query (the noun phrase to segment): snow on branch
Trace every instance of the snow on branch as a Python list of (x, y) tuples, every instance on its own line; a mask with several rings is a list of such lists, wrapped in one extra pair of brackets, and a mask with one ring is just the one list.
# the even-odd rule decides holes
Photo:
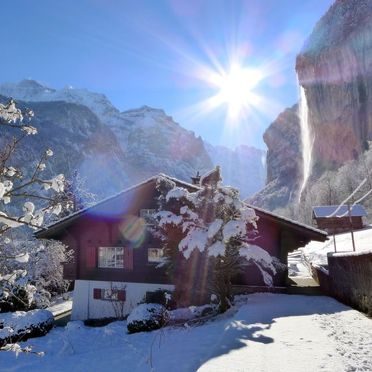
[[(180, 253), (188, 261), (194, 252), (212, 260), (215, 272), (215, 286), (220, 293), (220, 299), (229, 297), (229, 284), (232, 276), (236, 274), (241, 266), (248, 270), (249, 264), (255, 264), (261, 272), (264, 281), (268, 286), (273, 284), (272, 277), (281, 266), (277, 264), (276, 259), (272, 257), (263, 249), (253, 244), (258, 234), (257, 227), (258, 218), (254, 209), (250, 208), (239, 199), (239, 191), (231, 187), (223, 187), (219, 185), (220, 171), (217, 167), (214, 172), (208, 173), (207, 182), (199, 189), (193, 192), (164, 180), (159, 180), (159, 210), (156, 216), (156, 226), (157, 234), (165, 244), (165, 255), (169, 258), (169, 262)], [(228, 306), (229, 301), (225, 300), (225, 305)]]
[[(21, 249), (13, 236), (25, 236), (22, 227), (37, 229), (42, 227), (47, 216), (58, 215), (69, 206), (69, 201), (63, 199), (59, 196), (64, 192), (66, 181), (63, 174), (47, 178), (43, 176), (53, 153), (52, 149), (48, 148), (40, 152), (40, 157), (36, 159), (26, 159), (22, 153), (23, 164), (19, 162), (19, 157), (17, 153), (22, 151), (22, 144), (28, 140), (28, 136), (37, 134), (37, 129), (30, 124), (33, 114), (32, 110), (20, 110), (11, 99), (7, 104), (0, 104), (0, 125), (4, 135), (4, 139), (0, 153), (0, 313), (7, 306), (10, 311), (21, 308), (27, 310), (36, 300), (34, 296), (37, 289), (39, 298), (41, 293), (47, 291), (38, 284), (41, 280), (46, 281), (46, 277), (55, 278), (58, 273), (60, 279), (62, 274), (58, 270), (61, 261), (57, 256), (56, 249), (51, 250), (51, 254), (55, 256), (59, 265), (53, 267), (53, 272), (32, 277), (32, 270), (40, 265), (47, 252), (37, 251), (35, 255), (31, 253), (33, 244), (28, 240)], [(48, 283), (45, 287), (51, 288), (57, 285)], [(21, 231), (13, 234), (15, 228)], [(47, 266), (51, 269), (50, 261)], [(64, 252), (64, 247), (59, 250)]]

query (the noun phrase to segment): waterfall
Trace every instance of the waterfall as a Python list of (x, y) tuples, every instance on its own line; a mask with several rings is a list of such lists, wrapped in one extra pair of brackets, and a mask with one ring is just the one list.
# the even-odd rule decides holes
[(306, 96), (304, 88), (300, 85), (300, 94), (299, 111), (301, 134), (302, 149), (303, 163), (303, 178), (299, 194), (299, 200), (301, 199), (302, 193), (306, 186), (308, 180), (311, 173), (312, 159), (312, 154), (313, 140), (309, 123), (308, 107), (307, 102)]

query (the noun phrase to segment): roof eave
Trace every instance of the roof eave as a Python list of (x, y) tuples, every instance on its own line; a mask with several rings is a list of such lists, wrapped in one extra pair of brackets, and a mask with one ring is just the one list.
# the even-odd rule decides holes
[(147, 184), (155, 181), (159, 179), (159, 177), (164, 177), (183, 186), (195, 189), (195, 192), (201, 188), (196, 185), (191, 184), (166, 175), (161, 173), (159, 174), (147, 179), (120, 192), (116, 194), (106, 198), (100, 201), (94, 205), (80, 210), (70, 215), (65, 218), (55, 222), (48, 226), (35, 232), (34, 235), (36, 238), (41, 239), (49, 238), (56, 235), (52, 232), (57, 232), (62, 230), (68, 226), (82, 215), (94, 209), (111, 200), (124, 194)]

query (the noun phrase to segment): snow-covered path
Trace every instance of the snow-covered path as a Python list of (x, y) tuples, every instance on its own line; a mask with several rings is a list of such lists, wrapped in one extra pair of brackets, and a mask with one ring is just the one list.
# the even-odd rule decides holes
[(241, 299), (241, 304), (235, 310), (203, 325), (186, 328), (166, 328), (160, 331), (130, 335), (125, 333), (125, 322), (116, 322), (101, 328), (87, 328), (80, 322), (70, 322), (66, 328), (53, 329), (47, 336), (24, 343), (23, 345), (33, 345), (33, 351), (45, 351), (45, 357), (28, 354), (15, 355), (11, 352), (0, 352), (0, 371), (109, 371), (196, 371), (265, 371), (286, 372), (299, 371), (303, 372), (318, 371), (372, 371), (372, 320), (328, 297), (322, 297), (264, 294), (255, 294)]
[[(214, 348), (210, 359), (200, 367), (199, 371), (225, 371), (230, 366), (229, 370), (240, 371), (279, 371), (372, 371), (372, 320), (357, 312), (344, 307), (332, 299), (325, 297), (315, 297), (275, 295), (272, 303), (270, 297), (265, 299), (258, 295), (250, 299), (249, 306), (243, 306), (233, 318), (242, 320), (234, 321), (227, 327), (223, 337)], [(245, 347), (235, 347), (238, 339)], [(252, 305), (255, 312), (247, 312)], [(229, 350), (228, 354), (223, 352)]]

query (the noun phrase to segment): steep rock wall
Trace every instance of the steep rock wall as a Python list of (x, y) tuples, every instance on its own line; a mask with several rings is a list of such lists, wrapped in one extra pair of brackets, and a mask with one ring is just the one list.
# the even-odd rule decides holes
[[(308, 106), (309, 122), (313, 143), (311, 175), (309, 181), (310, 185), (319, 178), (325, 171), (336, 170), (346, 162), (358, 158), (368, 147), (368, 141), (372, 141), (372, 0), (337, 0), (319, 21), (304, 45), (296, 60), (296, 69), (300, 84), (304, 87)], [(284, 111), (270, 126), (263, 137), (268, 147), (267, 160), (267, 183), (264, 189), (254, 196), (249, 202), (273, 210), (279, 210), (289, 214), (288, 207), (292, 201), (298, 201), (298, 193), (302, 178), (302, 155), (299, 117), (294, 113), (297, 109), (293, 107)]]
[(305, 89), (309, 112), (309, 121), (314, 135), (313, 160), (313, 169), (316, 175), (327, 169), (335, 169), (348, 160), (356, 159), (368, 146), (367, 141), (372, 139), (372, 0), (338, 0), (331, 7), (325, 15), (320, 19), (296, 60), (296, 69), (300, 83)]
[(266, 160), (267, 166), (267, 173), (266, 186), (249, 200), (250, 203), (272, 210), (285, 207), (296, 195), (296, 191), (302, 176), (301, 138), (300, 125), (298, 113), (298, 105), (295, 105), (282, 112), (264, 133), (264, 140), (268, 148)]

